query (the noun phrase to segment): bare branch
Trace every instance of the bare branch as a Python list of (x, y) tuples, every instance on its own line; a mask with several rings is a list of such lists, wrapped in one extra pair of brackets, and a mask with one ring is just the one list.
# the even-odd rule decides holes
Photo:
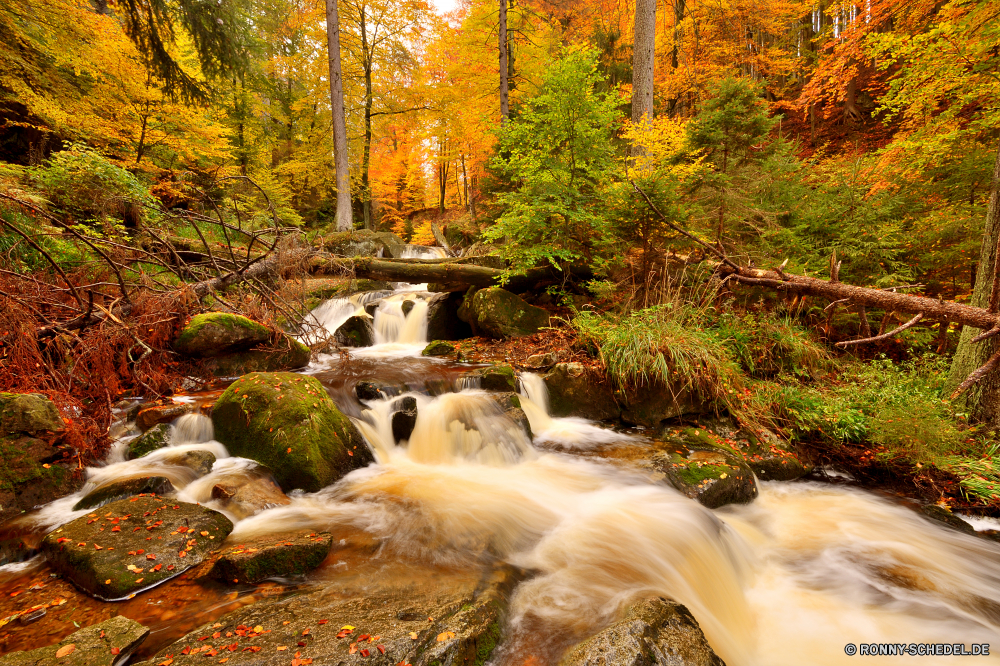
[(873, 337), (855, 340), (843, 341), (836, 344), (839, 347), (845, 347), (853, 345), (871, 343), (889, 339), (913, 326), (925, 317), (923, 313), (919, 313), (909, 321), (893, 330)]

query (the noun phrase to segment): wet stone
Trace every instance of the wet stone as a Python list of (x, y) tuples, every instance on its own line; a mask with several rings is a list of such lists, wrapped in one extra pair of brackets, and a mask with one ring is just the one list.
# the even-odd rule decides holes
[(126, 458), (130, 460), (136, 459), (144, 456), (153, 451), (168, 446), (170, 442), (171, 434), (171, 426), (166, 423), (159, 423), (149, 429), (143, 434), (129, 442)]
[(286, 666), (296, 657), (303, 663), (340, 665), (393, 666), (401, 663), (416, 666), (483, 666), (502, 639), (501, 631), (512, 590), (524, 575), (507, 565), (483, 576), (478, 572), (445, 572), (410, 563), (364, 563), (356, 570), (348, 570), (317, 591), (284, 598), (268, 598), (232, 612), (182, 638), (145, 663), (153, 666), (171, 657), (173, 666), (212, 663), (227, 657), (227, 665)]
[(22, 432), (31, 433), (42, 431), (58, 431), (63, 429), (63, 422), (58, 410), (53, 402), (46, 396), (39, 394), (24, 394), (0, 392), (0, 430), (6, 433), (18, 433)]
[(197, 357), (213, 357), (236, 351), (245, 350), (269, 340), (272, 333), (267, 326), (240, 315), (214, 312), (195, 315), (182, 330), (174, 344), (175, 350), (185, 355)]
[(664, 474), (668, 483), (682, 493), (709, 508), (716, 508), (728, 504), (747, 504), (757, 497), (758, 490), (752, 471), (735, 456), (717, 449), (711, 450), (690, 449), (686, 455), (676, 454), (659, 454), (651, 460), (653, 467)]
[(98, 666), (124, 663), (136, 650), (149, 634), (149, 630), (138, 623), (122, 616), (117, 616), (102, 622), (79, 630), (71, 634), (56, 644), (30, 651), (10, 653), (0, 658), (0, 666)]
[(42, 551), (55, 570), (86, 592), (102, 600), (118, 600), (168, 579), (201, 562), (211, 552), (219, 548), (234, 526), (223, 514), (198, 505), (150, 495), (143, 495), (114, 502), (58, 528), (46, 536), (42, 543)]
[(549, 353), (536, 354), (529, 356), (524, 363), (525, 368), (533, 370), (546, 370), (554, 366), (558, 361), (558, 354), (555, 352), (547, 352)]
[(579, 363), (559, 363), (554, 366), (550, 372), (543, 377), (548, 391), (551, 415), (558, 417), (576, 416), (595, 420), (618, 419), (621, 415), (621, 409), (615, 400), (613, 388), (607, 378), (599, 376)]
[(217, 482), (211, 493), (213, 499), (222, 503), (221, 508), (241, 520), (252, 516), (261, 511), (278, 506), (289, 505), (291, 501), (274, 480), (270, 471), (266, 466), (256, 465), (252, 468), (225, 474), (217, 478)]
[(409, 439), (415, 426), (418, 414), (417, 407), (417, 403), (415, 398), (408, 396), (398, 401), (399, 410), (393, 413), (391, 421), (393, 436), (397, 442)]
[(374, 343), (374, 333), (370, 323), (370, 318), (359, 315), (356, 315), (349, 318), (335, 331), (334, 336), (335, 340), (343, 346), (350, 347), (361, 347), (372, 346)]
[(420, 353), (424, 356), (445, 356), (454, 353), (456, 347), (448, 342), (440, 340), (434, 340), (427, 345)]
[(136, 417), (136, 426), (143, 432), (147, 431), (157, 424), (168, 423), (184, 415), (194, 411), (193, 405), (187, 404), (169, 404), (149, 407), (140, 410)]
[(74, 511), (98, 507), (120, 499), (148, 493), (161, 495), (173, 492), (174, 488), (167, 478), (160, 476), (143, 476), (115, 481), (91, 491), (73, 506)]
[(367, 401), (380, 399), (395, 396), (407, 390), (406, 385), (399, 385), (377, 380), (363, 380), (356, 383), (354, 391), (358, 399)]
[(956, 530), (970, 534), (975, 535), (976, 531), (973, 526), (950, 511), (940, 506), (932, 504), (927, 504), (920, 507), (919, 512), (927, 518)]
[(162, 456), (161, 460), (165, 464), (188, 468), (195, 472), (198, 476), (205, 476), (211, 472), (216, 461), (216, 457), (212, 452), (203, 450), (191, 450)]
[(685, 606), (662, 598), (652, 598), (633, 604), (622, 619), (568, 651), (558, 666), (726, 666), (709, 645), (698, 623)]
[(332, 536), (328, 533), (305, 532), (297, 534), (272, 536), (245, 541), (224, 550), (210, 572), (213, 577), (226, 584), (248, 583), (253, 584), (268, 578), (301, 576), (317, 568), (329, 554), (332, 544)]

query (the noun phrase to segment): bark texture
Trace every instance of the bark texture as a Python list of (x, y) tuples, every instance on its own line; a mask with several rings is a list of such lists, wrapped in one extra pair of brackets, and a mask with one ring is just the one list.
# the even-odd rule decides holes
[(508, 97), (509, 93), (508, 70), (508, 58), (507, 19), (507, 0), (499, 0), (499, 27), (498, 32), (500, 87), (500, 105), (502, 122), (506, 122), (509, 115), (509, 104)]
[(336, 171), (337, 199), (336, 225), (339, 232), (353, 229), (353, 218), (351, 202), (347, 136), (343, 92), (339, 22), (337, 0), (326, 0), (327, 41), (329, 56), (329, 75), (331, 96), (332, 126), (334, 138), (334, 155)]
[(637, 0), (634, 27), (632, 111), (631, 117), (634, 124), (639, 124), (644, 120), (653, 118), (655, 39), (656, 0)]
[[(974, 290), (970, 305), (978, 308), (993, 309), (989, 307), (997, 269), (997, 252), (1000, 239), (1000, 148), (998, 148), (993, 174), (983, 239)], [(977, 343), (972, 342), (973, 338), (992, 327), (985, 325), (966, 324), (962, 331), (958, 348), (952, 362), (948, 380), (949, 392), (960, 385), (970, 374), (983, 365), (1000, 350), (1000, 335)], [(990, 372), (958, 399), (973, 419), (989, 423), (1000, 424), (1000, 373)]]

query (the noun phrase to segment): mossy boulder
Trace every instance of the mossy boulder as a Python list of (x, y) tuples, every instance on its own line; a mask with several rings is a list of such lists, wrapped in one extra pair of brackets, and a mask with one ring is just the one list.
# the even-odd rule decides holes
[(131, 478), (115, 480), (90, 492), (76, 503), (73, 507), (74, 511), (96, 508), (118, 500), (143, 494), (153, 494), (162, 495), (173, 492), (174, 488), (171, 483), (166, 477), (158, 476), (140, 476)]
[(282, 334), (274, 347), (263, 347), (209, 359), (206, 365), (216, 377), (235, 377), (252, 372), (273, 372), (298, 369), (307, 366), (311, 359), (311, 349), (300, 341), (286, 334)]
[(74, 492), (83, 485), (82, 477), (75, 472), (77, 466), (76, 459), (71, 457), (74, 452), (68, 447), (54, 446), (45, 440), (26, 436), (0, 436), (0, 522)]
[(148, 629), (135, 621), (119, 615), (100, 623), (88, 626), (72, 633), (55, 644), (33, 650), (9, 653), (0, 658), (0, 666), (111, 666), (115, 664), (124, 664), (150, 633)]
[(361, 347), (372, 346), (374, 343), (374, 332), (371, 324), (371, 320), (367, 316), (359, 315), (355, 315), (347, 319), (334, 333), (334, 337), (338, 344), (348, 347)]
[(451, 344), (442, 340), (434, 340), (427, 345), (420, 353), (424, 356), (445, 356), (454, 353), (455, 349), (454, 345)]
[(204, 450), (190, 450), (186, 451), (168, 452), (160, 458), (164, 464), (179, 467), (185, 467), (193, 471), (197, 476), (205, 476), (211, 472), (216, 461), (216, 457), (212, 452)]
[(64, 426), (62, 418), (55, 404), (46, 396), (39, 394), (24, 394), (4, 392), (0, 392), (0, 431), (11, 434), (16, 433), (34, 433), (44, 431), (61, 431)]
[(332, 537), (329, 533), (304, 532), (296, 534), (269, 536), (241, 542), (224, 550), (216, 561), (211, 572), (212, 577), (226, 584), (248, 583), (253, 584), (272, 577), (301, 576), (317, 568), (331, 551)]
[(84, 591), (102, 600), (119, 600), (166, 580), (201, 562), (209, 553), (219, 548), (234, 526), (223, 514), (198, 505), (160, 497), (146, 495), (116, 501), (102, 507), (97, 511), (67, 523), (47, 535), (42, 543), (42, 549), (52, 567)]
[(320, 382), (316, 378), (288, 373), (251, 373), (234, 382), (218, 399), (213, 409), (212, 418), (216, 439), (226, 446), (232, 455), (251, 459), (271, 469), (277, 481), (285, 491), (296, 489), (314, 492), (334, 482), (350, 471), (373, 462), (373, 456), (353, 423), (335, 405)]
[(515, 370), (510, 364), (500, 364), (494, 366), (475, 370), (462, 376), (478, 382), (479, 388), (490, 391), (511, 392), (517, 392), (517, 375)]
[(543, 309), (530, 305), (518, 296), (499, 287), (490, 287), (473, 292), (465, 310), (460, 310), (459, 315), (464, 315), (476, 333), (496, 339), (507, 339), (527, 336), (537, 333), (539, 329), (549, 324), (549, 313)]
[(560, 666), (726, 666), (709, 645), (698, 623), (686, 607), (664, 598), (650, 598), (632, 605), (620, 620), (569, 650), (559, 662)]
[(588, 369), (580, 363), (558, 363), (543, 377), (549, 396), (549, 408), (552, 415), (558, 417), (574, 416), (597, 420), (618, 419), (621, 415), (621, 409), (615, 399), (614, 392), (609, 380), (602, 374)]
[(653, 468), (664, 474), (668, 483), (682, 493), (709, 508), (716, 508), (728, 504), (747, 504), (757, 497), (758, 491), (753, 473), (740, 459), (733, 455), (716, 448), (691, 448), (685, 453), (665, 453), (652, 458)]
[(128, 447), (126, 454), (126, 458), (130, 460), (142, 457), (153, 451), (169, 446), (172, 433), (172, 428), (169, 424), (161, 423), (154, 426), (141, 435), (130, 441)]
[(803, 462), (790, 443), (781, 437), (766, 429), (760, 429), (755, 432), (739, 427), (729, 417), (702, 419), (700, 428), (682, 430), (682, 436), (691, 438), (696, 430), (699, 434), (697, 438), (702, 444), (722, 448), (740, 457), (760, 480), (779, 481), (788, 481), (797, 479), (809, 473), (812, 469), (812, 465)]
[(201, 358), (215, 357), (238, 351), (247, 350), (270, 339), (272, 332), (268, 327), (241, 315), (226, 313), (212, 312), (195, 315), (183, 328), (173, 344), (174, 349), (179, 353), (189, 356)]

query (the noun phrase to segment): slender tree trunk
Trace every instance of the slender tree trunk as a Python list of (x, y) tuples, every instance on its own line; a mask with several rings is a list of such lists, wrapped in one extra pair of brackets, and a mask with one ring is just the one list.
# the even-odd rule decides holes
[[(685, 0), (674, 0), (674, 16), (673, 43), (671, 53), (671, 67), (675, 73), (679, 66), (679, 62), (680, 46), (682, 38), (682, 32), (681, 23), (683, 20), (686, 7)], [(668, 107), (668, 113), (673, 117), (683, 114), (683, 107), (680, 94), (678, 96), (669, 100)]]
[(137, 149), (136, 164), (139, 164), (144, 155), (145, 149), (145, 142), (149, 115), (148, 114), (148, 102), (146, 108), (146, 112), (142, 117), (141, 132)]
[(499, 0), (499, 34), (498, 38), (499, 54), (500, 89), (500, 108), (502, 117), (501, 122), (505, 123), (509, 116), (509, 107), (508, 96), (509, 92), (508, 75), (508, 54), (507, 27), (507, 0)]
[(656, 17), (656, 0), (637, 0), (636, 5), (634, 31), (632, 94), (632, 122), (637, 125), (654, 116), (653, 100), (654, 96), (655, 29)]
[(360, 19), (365, 87), (364, 139), (361, 177), (362, 181), (362, 205), (365, 229), (372, 229), (372, 208), (370, 182), (370, 162), (372, 131), (372, 107), (373, 103), (372, 78), (373, 55), (369, 50), (367, 35), (365, 9), (362, 7)]
[[(992, 177), (984, 234), (972, 298), (969, 304), (978, 307), (989, 307), (996, 280), (998, 242), (1000, 238), (1000, 145), (998, 149)], [(962, 330), (960, 341), (951, 365), (948, 381), (947, 392), (951, 392), (971, 373), (984, 364), (993, 355), (1000, 351), (1000, 340), (996, 337), (974, 344), (970, 340), (983, 331), (966, 325)], [(1000, 426), (1000, 373), (993, 371), (968, 390), (958, 401), (975, 420)]]
[(464, 198), (466, 206), (469, 210), (471, 216), (474, 217), (474, 208), (470, 198), (470, 191), (464, 153), (461, 156), (462, 178), (464, 193)]
[(327, 39), (329, 63), (329, 74), (331, 98), (332, 124), (334, 139), (334, 155), (336, 171), (337, 199), (336, 226), (339, 232), (353, 229), (353, 216), (351, 203), (350, 178), (342, 77), (339, 23), (337, 0), (326, 0)]

